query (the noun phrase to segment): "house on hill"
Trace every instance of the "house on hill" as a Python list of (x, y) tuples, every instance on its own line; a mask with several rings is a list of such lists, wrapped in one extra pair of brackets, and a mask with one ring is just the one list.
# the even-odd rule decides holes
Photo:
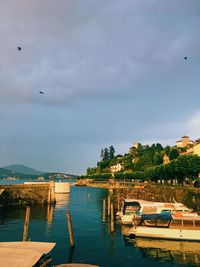
[(166, 154), (164, 154), (163, 159), (163, 164), (168, 164), (170, 161), (169, 156)]
[(200, 139), (194, 140), (196, 141), (190, 140), (188, 136), (183, 136), (181, 140), (176, 141), (176, 147), (181, 148), (179, 149), (183, 149), (185, 150), (180, 153), (180, 154), (185, 155), (196, 155), (200, 156)]
[(112, 165), (110, 168), (111, 173), (114, 173), (122, 171), (124, 168), (124, 166), (120, 163), (115, 164), (117, 165)]
[(194, 145), (194, 141), (190, 140), (189, 137), (190, 136), (183, 136), (181, 139), (181, 140), (176, 141), (176, 146), (179, 148), (186, 148), (190, 146)]
[(187, 155), (192, 155), (192, 154), (200, 156), (200, 142), (198, 143), (196, 143), (192, 146), (188, 148), (186, 152), (187, 152)]

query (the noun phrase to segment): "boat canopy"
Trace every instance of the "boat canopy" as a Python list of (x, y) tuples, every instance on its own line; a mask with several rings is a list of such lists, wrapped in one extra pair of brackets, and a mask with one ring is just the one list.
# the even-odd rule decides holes
[(141, 206), (140, 207), (140, 203), (138, 201), (134, 201), (132, 202), (124, 202), (123, 210), (123, 214), (124, 214), (127, 207), (131, 207), (135, 210), (139, 210)]
[(50, 253), (50, 252), (56, 244), (57, 243), (37, 242), (28, 241), (23, 242), (17, 241), (19, 242), (0, 242), (0, 266), (19, 267), (31, 267), (35, 265), (41, 258), (44, 255)]
[(171, 220), (172, 218), (172, 217), (171, 213), (159, 213), (157, 214), (145, 214), (141, 215), (141, 220), (160, 220), (158, 219), (163, 220)]

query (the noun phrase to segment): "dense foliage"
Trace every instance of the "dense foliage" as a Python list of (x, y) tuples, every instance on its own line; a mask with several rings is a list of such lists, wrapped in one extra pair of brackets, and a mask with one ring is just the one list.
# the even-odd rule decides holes
[[(159, 181), (162, 182), (167, 182), (183, 184), (186, 181), (190, 182), (198, 178), (200, 171), (200, 157), (196, 155), (180, 155), (181, 150), (176, 147), (167, 146), (163, 148), (161, 144), (157, 143), (158, 144), (152, 144), (151, 146), (138, 144), (130, 148), (129, 153), (122, 155), (114, 155), (115, 150), (113, 146), (101, 150), (101, 160), (98, 162), (96, 167), (88, 168), (86, 176), (82, 176), (83, 179), (87, 177), (94, 178), (100, 180), (104, 180), (112, 178), (112, 174), (111, 167), (120, 163), (121, 169), (113, 174), (116, 180), (147, 180), (155, 182)], [(168, 162), (163, 162), (164, 157), (168, 158)]]

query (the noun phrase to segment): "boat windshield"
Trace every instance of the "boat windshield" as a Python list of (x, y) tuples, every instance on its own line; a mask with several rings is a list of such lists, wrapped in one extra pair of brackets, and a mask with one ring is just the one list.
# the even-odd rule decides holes
[(139, 202), (135, 201), (131, 202), (125, 202), (124, 205), (123, 210), (123, 214), (128, 215), (134, 213), (138, 210), (140, 209), (140, 205)]

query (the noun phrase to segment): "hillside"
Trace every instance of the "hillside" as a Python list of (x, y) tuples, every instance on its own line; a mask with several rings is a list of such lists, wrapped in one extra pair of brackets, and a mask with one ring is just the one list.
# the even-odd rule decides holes
[(87, 175), (80, 176), (81, 179), (88, 178), (99, 180), (107, 180), (113, 178), (116, 180), (131, 181), (137, 180), (142, 181), (148, 181), (161, 183), (185, 185), (184, 183), (191, 184), (199, 180), (200, 166), (200, 156), (194, 153), (195, 152), (186, 154), (187, 150), (187, 147), (168, 146), (164, 147), (160, 144), (144, 145), (136, 142), (129, 150), (127, 154), (114, 156), (114, 148), (111, 146), (101, 150), (101, 160), (97, 162), (97, 166), (87, 169)]
[(29, 175), (40, 175), (44, 173), (45, 172), (42, 172), (38, 170), (36, 170), (32, 168), (28, 167), (24, 165), (16, 164), (12, 164), (14, 165), (5, 166), (7, 167), (3, 167), (1, 168), (11, 171), (15, 171), (13, 172)]
[(76, 177), (76, 175), (63, 173), (57, 172), (50, 172), (52, 173), (46, 172), (42, 172), (26, 166), (17, 164), (13, 164), (15, 165), (11, 165), (1, 168), (0, 169), (0, 179), (4, 179), (8, 177), (14, 177), (20, 179), (38, 179), (39, 176), (42, 176), (45, 180), (54, 179), (72, 178), (72, 179)]

